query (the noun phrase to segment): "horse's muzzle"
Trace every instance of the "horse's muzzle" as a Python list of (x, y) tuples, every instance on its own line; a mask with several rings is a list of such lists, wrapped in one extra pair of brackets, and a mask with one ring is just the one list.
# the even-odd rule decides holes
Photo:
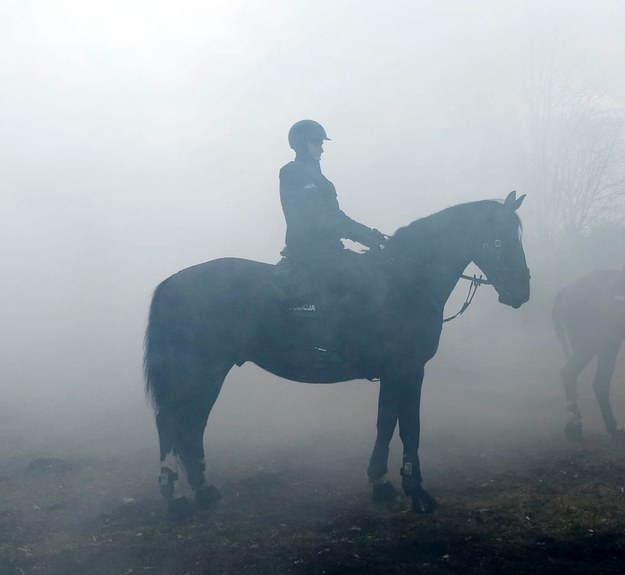
[(499, 295), (498, 300), (501, 303), (517, 309), (520, 307), (530, 299), (530, 284), (529, 275), (520, 281), (506, 287), (506, 288), (497, 290)]

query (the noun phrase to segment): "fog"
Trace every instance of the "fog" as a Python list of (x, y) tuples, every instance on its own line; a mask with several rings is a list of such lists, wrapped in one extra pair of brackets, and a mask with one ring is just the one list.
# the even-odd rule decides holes
[[(423, 448), (445, 433), (495, 438), (503, 431), (560, 434), (564, 408), (558, 373), (562, 357), (550, 329), (548, 315), (555, 288), (595, 265), (621, 267), (622, 254), (608, 250), (593, 260), (567, 266), (561, 276), (545, 259), (532, 218), (533, 190), (524, 187), (519, 148), (532, 70), (545, 58), (619, 108), (625, 106), (623, 23), (625, 6), (619, 2), (443, 1), (439, 2), (307, 1), (121, 2), (7, 0), (0, 10), (0, 253), (3, 266), (0, 311), (0, 413), (5, 453), (27, 457), (153, 450), (155, 469), (158, 450), (152, 412), (144, 397), (142, 371), (143, 336), (151, 293), (160, 281), (184, 267), (226, 255), (275, 263), (283, 246), (285, 226), (278, 195), (278, 169), (292, 158), (285, 136), (292, 123), (305, 117), (320, 121), (329, 133), (321, 168), (337, 188), (341, 208), (353, 218), (388, 234), (414, 220), (459, 202), (503, 197), (513, 189), (528, 196), (522, 209), (528, 262), (533, 271), (533, 299), (519, 311), (500, 306), (493, 288), (481, 287), (469, 311), (445, 327), (438, 355), (427, 366), (423, 408)], [(318, 445), (367, 453), (374, 437), (377, 384), (369, 382), (311, 386), (283, 381), (248, 364), (231, 372), (209, 422), (206, 449), (249, 449), (256, 445)], [(466, 285), (460, 284), (447, 305), (448, 316), (462, 305)], [(592, 423), (599, 413), (582, 381), (581, 390)], [(616, 410), (624, 403), (615, 385)], [(590, 429), (602, 431), (598, 418)]]

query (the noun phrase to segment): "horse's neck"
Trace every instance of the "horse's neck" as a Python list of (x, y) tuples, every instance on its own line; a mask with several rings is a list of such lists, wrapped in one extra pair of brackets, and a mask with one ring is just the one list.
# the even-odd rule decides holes
[(464, 230), (455, 230), (434, 228), (431, 234), (416, 228), (408, 244), (408, 249), (394, 251), (402, 269), (399, 280), (415, 286), (416, 285), (437, 303), (442, 308), (449, 297), (464, 270), (471, 261), (471, 257), (469, 247), (472, 243), (470, 233)]

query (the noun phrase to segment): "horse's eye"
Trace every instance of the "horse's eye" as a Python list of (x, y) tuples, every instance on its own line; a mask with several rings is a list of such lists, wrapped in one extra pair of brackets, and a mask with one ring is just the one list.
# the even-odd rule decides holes
[(496, 248), (500, 248), (502, 244), (501, 240), (498, 239), (494, 241), (494, 245)]
[(483, 249), (488, 249), (489, 246), (487, 242), (484, 242), (482, 246)]

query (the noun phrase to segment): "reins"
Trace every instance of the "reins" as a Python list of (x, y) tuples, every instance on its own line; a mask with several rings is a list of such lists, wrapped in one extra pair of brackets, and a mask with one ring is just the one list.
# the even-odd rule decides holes
[(480, 285), (493, 285), (488, 279), (484, 279), (481, 274), (478, 278), (476, 275), (468, 276), (463, 274), (459, 277), (470, 281), (468, 292), (464, 303), (459, 311), (455, 314), (447, 318), (443, 319), (443, 323), (451, 321), (464, 313), (471, 303)]

